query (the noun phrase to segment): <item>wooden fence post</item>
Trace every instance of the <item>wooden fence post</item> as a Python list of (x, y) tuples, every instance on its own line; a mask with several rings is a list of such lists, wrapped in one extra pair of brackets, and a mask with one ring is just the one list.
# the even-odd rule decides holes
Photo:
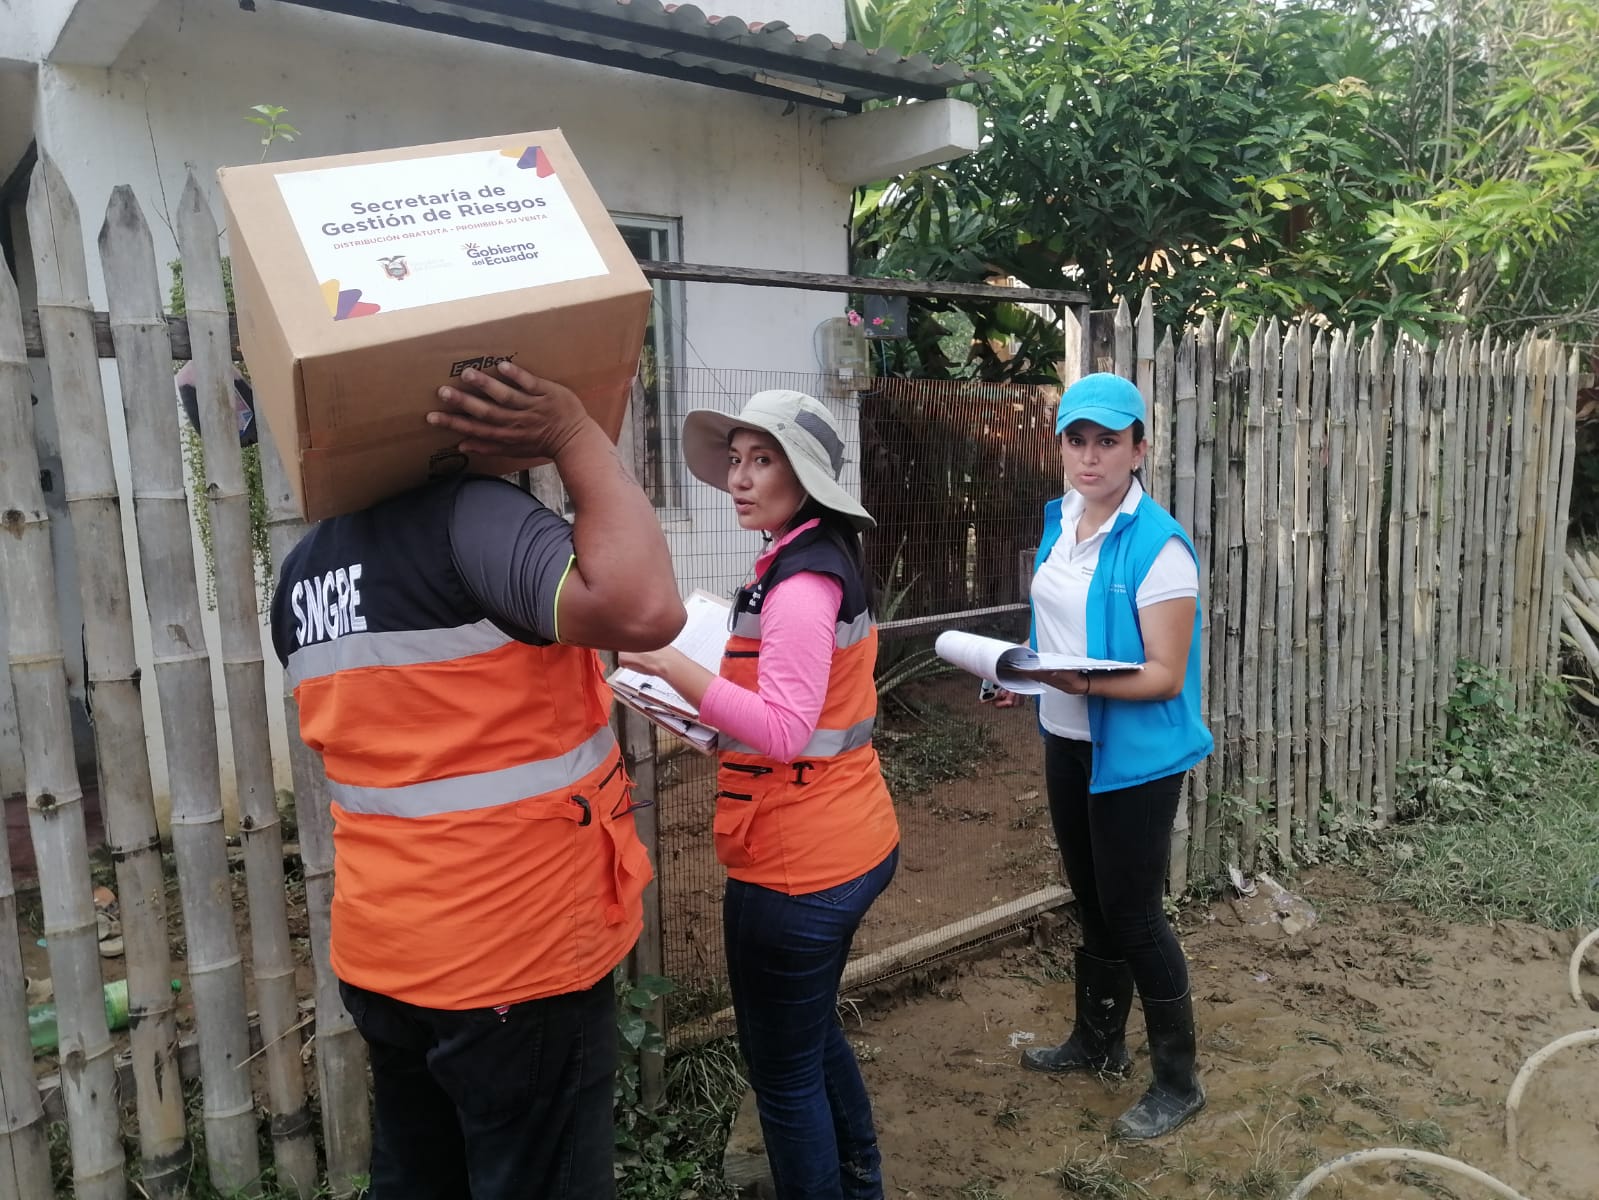
[(1516, 579), (1522, 486), (1526, 457), (1527, 414), (1528, 410), (1527, 361), (1530, 334), (1524, 334), (1520, 341), (1507, 349), (1505, 359), (1508, 412), (1502, 418), (1505, 424), (1505, 445), (1503, 497), (1499, 527), (1500, 558), (1498, 578), (1499, 606), (1498, 643), (1496, 653), (1498, 668), (1507, 678), (1513, 695), (1517, 684), (1514, 656), (1516, 636)]
[(1245, 400), (1242, 473), (1243, 491), (1243, 607), (1239, 677), (1243, 748), (1240, 790), (1242, 797), (1240, 866), (1247, 871), (1254, 867), (1258, 831), (1262, 764), (1260, 702), (1264, 679), (1261, 660), (1261, 628), (1263, 613), (1264, 549), (1264, 369), (1263, 358), (1267, 320), (1258, 320), (1248, 342), (1248, 376)]
[(1154, 297), (1153, 288), (1148, 288), (1142, 296), (1135, 329), (1135, 383), (1144, 401), (1146, 415), (1146, 435), (1151, 446), (1146, 457), (1148, 489), (1150, 495), (1169, 510), (1169, 478), (1170, 430), (1165, 426), (1170, 410), (1163, 410), (1156, 386), (1156, 345), (1153, 315)]
[(1276, 813), (1285, 802), (1291, 811), (1291, 794), (1283, 791), (1276, 775), (1278, 740), (1274, 734), (1277, 698), (1287, 685), (1276, 673), (1278, 641), (1288, 639), (1288, 630), (1278, 628), (1277, 586), (1282, 512), (1277, 500), (1280, 465), (1282, 407), (1280, 393), (1281, 330), (1275, 318), (1264, 322), (1266, 329), (1262, 351), (1262, 456), (1257, 470), (1261, 478), (1262, 535), (1260, 547), (1261, 569), (1258, 578), (1260, 688), (1257, 697), (1257, 782), (1256, 818), (1263, 836), (1277, 831)]
[(1416, 649), (1418, 642), (1420, 535), (1420, 509), (1422, 462), (1422, 423), (1420, 347), (1413, 339), (1401, 338), (1403, 403), (1403, 476), (1398, 597), (1399, 637), (1398, 650), (1398, 714), (1396, 760), (1399, 769), (1405, 768), (1416, 757), (1415, 718), (1417, 703)]
[(1373, 627), (1381, 614), (1372, 607), (1373, 581), (1377, 574), (1376, 548), (1371, 512), (1380, 499), (1381, 471), (1375, 460), (1373, 430), (1378, 357), (1372, 352), (1377, 340), (1369, 338), (1352, 349), (1357, 373), (1352, 426), (1354, 439), (1353, 518), (1349, 565), (1352, 576), (1346, 589), (1349, 605), (1348, 639), (1351, 649), (1348, 683), (1351, 703), (1346, 789), (1349, 808), (1362, 820), (1371, 820), (1374, 744), (1371, 734), (1373, 692), (1367, 618)]
[(1205, 831), (1205, 862), (1213, 871), (1223, 864), (1223, 829), (1228, 804), (1236, 786), (1233, 769), (1237, 714), (1231, 706), (1237, 690), (1231, 687), (1237, 615), (1241, 605), (1242, 503), (1241, 486), (1234, 459), (1235, 427), (1241, 424), (1236, 415), (1233, 393), (1234, 349), (1230, 314), (1224, 313), (1218, 325), (1211, 364), (1211, 378), (1215, 416), (1214, 455), (1215, 505), (1212, 568), (1211, 714), (1210, 719), (1215, 746), (1213, 756), (1214, 772)]
[(1534, 600), (1542, 585), (1539, 558), (1543, 544), (1542, 523), (1544, 487), (1549, 444), (1550, 409), (1548, 389), (1549, 373), (1543, 340), (1528, 334), (1525, 372), (1528, 392), (1521, 486), (1518, 500), (1514, 611), (1515, 615), (1512, 663), (1518, 708), (1527, 706), (1533, 695), (1533, 673), (1543, 660), (1542, 651), (1534, 655), (1532, 647), (1541, 630), (1536, 628), (1535, 616), (1540, 607)]
[[(48, 520), (39, 483), (31, 407), (31, 381), (22, 332), (20, 303), (11, 272), (0, 268), (0, 614), (4, 615), (9, 677), (17, 688), (18, 728), (45, 720), (65, 721), (66, 686), (58, 629), (52, 638), (46, 616), (35, 614), (24, 619), (30, 644), (17, 648), (15, 606), (18, 601), (57, 611)], [(7, 838), (0, 846), (0, 1186), (0, 1191), (23, 1200), (51, 1195), (53, 1186), (43, 1109), (37, 1089), (26, 1015), (27, 1004), (17, 920), (16, 897)], [(82, 823), (81, 809), (68, 804), (56, 814), (61, 824)], [(72, 763), (70, 744), (58, 750), (59, 762)], [(36, 712), (23, 714), (24, 705), (47, 705)], [(84, 966), (81, 948), (74, 957), (74, 966)], [(32, 783), (26, 781), (32, 814)]]
[(1296, 640), (1294, 624), (1296, 495), (1302, 488), (1296, 471), (1295, 448), (1298, 421), (1297, 400), (1297, 362), (1301, 325), (1290, 324), (1278, 349), (1277, 476), (1266, 481), (1276, 522), (1276, 688), (1274, 700), (1276, 834), (1279, 857), (1285, 862), (1292, 860), (1294, 823), (1302, 804), (1302, 793), (1295, 782), (1293, 753)]
[[(136, 527), (187, 529), (188, 512), (177, 445), (172, 362), (151, 236), (130, 189), (120, 186), (113, 193), (98, 241), (105, 276), (128, 441)], [(146, 1023), (155, 1031), (150, 1063), (141, 1067), (142, 1054), (134, 1053), (144, 1184), (153, 1194), (180, 1196), (186, 1192), (189, 1160), (181, 1083), (172, 1046), (177, 1038), (168, 984), (171, 973), (165, 914), (166, 888), (153, 809), (143, 832), (151, 858), (142, 886), (158, 904), (159, 929), (149, 932), (147, 978), (135, 987), (133, 943), (129, 943), (130, 1012), (144, 1013), (130, 1035), (135, 1047)], [(157, 656), (193, 653), (169, 627), (152, 629), (152, 646)], [(104, 581), (95, 585), (127, 593), (127, 576), (119, 561), (112, 570), (102, 563)], [(170, 574), (170, 564), (157, 557), (143, 559), (146, 572)], [(176, 770), (186, 767), (180, 756), (170, 756)], [(152, 1154), (151, 1143), (165, 1144), (164, 1153)], [(129, 905), (124, 897), (122, 905), (126, 932)], [(146, 1102), (157, 1107), (145, 1113)]]
[(1294, 517), (1294, 592), (1292, 626), (1293, 651), (1292, 718), (1295, 776), (1293, 792), (1294, 819), (1307, 843), (1314, 846), (1315, 812), (1312, 791), (1309, 746), (1311, 734), (1308, 723), (1310, 682), (1309, 588), (1297, 584), (1308, 579), (1311, 560), (1310, 489), (1310, 462), (1313, 329), (1308, 320), (1301, 320), (1294, 329), (1293, 362), (1285, 362), (1283, 389), (1294, 394), (1295, 423), (1291, 479), (1284, 487), (1292, 486)]
[(1580, 369), (1580, 354), (1572, 348), (1563, 375), (1563, 396), (1559, 419), (1560, 455), (1557, 496), (1558, 528), (1548, 569), (1553, 573), (1549, 641), (1545, 652), (1547, 656), (1547, 669), (1551, 674), (1558, 670), (1560, 626), (1559, 614), (1564, 588), (1564, 574), (1559, 565), (1565, 555), (1568, 536), (1575, 448), (1576, 393), (1578, 389)]
[(1125, 297), (1118, 299), (1114, 310), (1113, 325), (1114, 353), (1114, 372), (1129, 380), (1133, 379), (1135, 370), (1134, 349), (1134, 329), (1129, 307)]
[[(1173, 401), (1174, 452), (1173, 473), (1174, 487), (1173, 516), (1195, 538), (1196, 503), (1197, 399), (1193, 374), (1195, 357), (1195, 333), (1191, 328), (1184, 332), (1171, 364)], [(1187, 889), (1190, 834), (1194, 811), (1205, 803), (1205, 769), (1202, 765), (1186, 776), (1185, 792), (1172, 833), (1167, 885), (1172, 894), (1180, 895)], [(1201, 582), (1204, 574), (1203, 559), (1199, 557)], [(1205, 661), (1201, 628), (1201, 664)], [(1169, 330), (1162, 346), (1171, 344)]]
[(1083, 364), (1085, 351), (1086, 333), (1075, 306), (1066, 305), (1061, 307), (1062, 331), (1061, 386), (1063, 391), (1084, 375)]
[(298, 1038), (290, 1037), (299, 1021), (284, 885), (281, 830), (272, 767), (248, 487), (244, 476), (233, 391), (231, 341), (216, 222), (195, 177), (190, 173), (179, 207), (177, 231), (184, 271), (185, 298), (210, 511), (224, 679), (232, 741), (250, 919), (253, 974), (266, 1069), (271, 1138), (279, 1182), (307, 1200), (316, 1186), (317, 1164)]
[(1213, 867), (1206, 855), (1207, 825), (1212, 793), (1221, 787), (1220, 697), (1215, 694), (1216, 665), (1220, 657), (1214, 613), (1213, 514), (1215, 507), (1215, 460), (1216, 414), (1214, 400), (1214, 326), (1207, 314), (1194, 337), (1193, 368), (1197, 434), (1195, 474), (1195, 502), (1192, 531), (1198, 565), (1200, 601), (1203, 612), (1201, 634), (1203, 642), (1202, 667), (1205, 673), (1202, 692), (1202, 710), (1216, 744), (1215, 752), (1194, 773), (1204, 780), (1194, 788), (1189, 837), (1188, 876), (1207, 874)]
[(1481, 378), (1485, 353), (1484, 340), (1467, 335), (1462, 356), (1462, 393), (1461, 408), (1463, 425), (1461, 463), (1466, 472), (1462, 537), (1461, 626), (1458, 655), (1481, 662), (1481, 632), (1483, 620), (1482, 570), (1483, 566), (1482, 527), (1486, 482), (1485, 422)]
[(1339, 683), (1335, 696), (1335, 766), (1328, 783), (1339, 810), (1347, 821), (1357, 820), (1355, 798), (1359, 790), (1352, 785), (1352, 765), (1359, 741), (1355, 732), (1354, 704), (1358, 689), (1357, 663), (1363, 658), (1354, 634), (1359, 579), (1354, 536), (1357, 510), (1361, 499), (1361, 483), (1357, 467), (1358, 443), (1358, 414), (1361, 366), (1359, 348), (1352, 333), (1345, 333), (1341, 350), (1344, 388), (1336, 426), (1343, 474), (1337, 493), (1337, 522), (1334, 532), (1338, 542), (1342, 576), (1338, 587), (1340, 639)]
[(1508, 665), (1501, 655), (1501, 624), (1509, 618), (1501, 606), (1506, 503), (1505, 486), (1507, 424), (1514, 407), (1506, 393), (1508, 347), (1495, 339), (1485, 362), (1486, 381), (1485, 416), (1489, 429), (1484, 525), (1485, 557), (1481, 664), (1491, 671), (1501, 671)]
[[(662, 873), (667, 867), (660, 850), (660, 810), (654, 725), (628, 707), (619, 705), (621, 751), (633, 782), (634, 824), (655, 871), (643, 894), (643, 925), (639, 939), (629, 957), (628, 970), (631, 979), (665, 975), (664, 923), (661, 903)], [(622, 449), (631, 460), (633, 477), (641, 483), (646, 477), (648, 443), (645, 434), (644, 391), (635, 384), (629, 401)], [(645, 1107), (658, 1107), (664, 1099), (665, 1065), (664, 1051), (644, 1051), (639, 1056), (640, 1098)], [(661, 1033), (663, 1040), (668, 1033), (664, 1001), (656, 998), (644, 1015)]]
[[(367, 1082), (368, 1050), (344, 1005), (330, 959), (331, 903), (334, 884), (334, 849), (330, 803), (321, 758), (301, 739), (297, 701), (285, 676), (284, 699), (297, 832), (305, 888), (314, 981), (315, 1024), (313, 1041), (328, 1180), (335, 1196), (354, 1195), (371, 1166), (371, 1112)], [(271, 552), (278, 571), (305, 531), (273, 438), (265, 436), (259, 441)]]
[(1462, 384), (1463, 339), (1457, 336), (1449, 339), (1442, 357), (1443, 404), (1441, 458), (1445, 474), (1441, 482), (1439, 530), (1440, 591), (1432, 721), (1435, 736), (1441, 736), (1446, 726), (1448, 703), (1456, 683), (1456, 661), (1460, 646), (1462, 561), (1461, 540), (1468, 468), (1463, 451)]
[[(89, 692), (96, 698), (95, 742), (100, 761), (103, 800), (120, 808), (121, 834), (138, 821), (137, 808), (151, 798), (130, 631), (125, 646), (115, 632), (117, 592), (122, 596), (120, 619), (126, 621), (127, 573), (98, 361), (93, 349), (91, 305), (77, 207), (49, 156), (41, 154), (31, 179), (26, 219), (34, 249), (41, 327), (60, 429), (66, 495), (78, 553)], [(79, 1074), (67, 1107), (72, 1137), (74, 1189), (80, 1197), (125, 1195), (118, 1114), (107, 1100), (114, 1077), (113, 1050), (103, 1010), (95, 917), (80, 794), (67, 815), (56, 811), (57, 795), (37, 794), (30, 781), (30, 813), (36, 842), (40, 839), (39, 870), (56, 995), (64, 1082)], [(35, 737), (32, 753), (47, 758), (66, 745), (68, 761), (55, 764), (56, 784), (79, 790), (62, 708), (30, 714)], [(48, 618), (27, 612), (14, 598), (9, 611), (14, 630), (31, 624), (34, 644), (42, 634), (58, 646), (59, 631), (52, 590)], [(55, 967), (58, 937), (62, 948), (68, 991)], [(24, 756), (31, 782), (34, 765), (24, 731)], [(79, 1052), (88, 1060), (81, 1075), (74, 1069)], [(115, 587), (113, 594), (96, 593), (95, 585)], [(132, 780), (115, 779), (118, 770), (130, 771)], [(26, 644), (12, 637), (13, 656)], [(18, 687), (19, 719), (26, 703)], [(106, 712), (97, 711), (103, 688)]]
[(1558, 343), (1551, 337), (1542, 341), (1542, 366), (1547, 392), (1541, 447), (1543, 476), (1538, 485), (1538, 517), (1534, 558), (1537, 586), (1531, 599), (1530, 641), (1527, 653), (1529, 671), (1540, 675), (1550, 673), (1549, 652), (1550, 623), (1553, 615), (1553, 597), (1560, 589), (1563, 578), (1562, 559), (1556, 557), (1557, 546), (1555, 538), (1559, 523), (1558, 508), (1550, 506), (1559, 496), (1558, 472), (1562, 456), (1561, 441), (1564, 431), (1564, 384)]
[(1324, 331), (1317, 329), (1310, 341), (1308, 440), (1308, 559), (1302, 585), (1306, 594), (1307, 670), (1306, 715), (1307, 786), (1305, 835), (1310, 846), (1316, 845), (1321, 833), (1320, 810), (1326, 787), (1324, 766), (1327, 755), (1324, 679), (1326, 664), (1323, 654), (1325, 644), (1326, 474), (1325, 462), (1327, 405), (1329, 386), (1329, 340)]
[(1345, 675), (1342, 618), (1346, 569), (1343, 539), (1343, 512), (1346, 505), (1344, 435), (1347, 427), (1351, 393), (1344, 330), (1334, 332), (1329, 346), (1325, 492), (1324, 613), (1324, 641), (1320, 649), (1324, 656), (1323, 685), (1323, 732), (1325, 771), (1323, 789), (1334, 809), (1343, 815), (1341, 790), (1347, 741), (1340, 723), (1340, 697)]
[[(667, 868), (660, 852), (658, 793), (653, 725), (633, 710), (620, 706), (622, 752), (633, 781), (635, 827), (655, 869), (655, 875), (643, 893), (643, 928), (628, 961), (628, 975), (635, 980), (648, 976), (664, 976), (665, 970), (663, 915), (661, 905), (661, 872)], [(640, 1098), (645, 1107), (657, 1108), (664, 1100), (665, 1052), (645, 1050), (639, 1054)], [(657, 997), (643, 1014), (665, 1037), (667, 1032), (664, 1001)]]
[[(212, 1183), (222, 1189), (254, 1187), (260, 1173), (253, 1097), (248, 1069), (240, 1069), (249, 1054), (246, 994), (233, 912), (220, 794), (220, 779), (208, 651), (203, 630), (183, 474), (169, 344), (158, 333), (136, 375), (123, 381), (122, 397), (129, 428), (138, 535), (154, 656), (154, 670), (169, 770), (172, 839), (184, 922), (187, 967), (198, 1038), (206, 1154)], [(149, 232), (132, 194), (119, 188), (107, 223), (129, 240), (125, 256), (130, 268), (139, 252), (132, 239), (149, 247)], [(118, 314), (125, 314), (130, 357), (138, 318), (161, 313), (160, 295), (149, 296), (150, 281), (129, 277), (115, 303)]]
[(1150, 455), (1157, 469), (1151, 479), (1154, 498), (1164, 509), (1172, 510), (1172, 483), (1174, 468), (1172, 457), (1174, 408), (1173, 383), (1175, 349), (1171, 331), (1166, 329), (1154, 351), (1153, 376), (1153, 396), (1146, 402), (1151, 416)]

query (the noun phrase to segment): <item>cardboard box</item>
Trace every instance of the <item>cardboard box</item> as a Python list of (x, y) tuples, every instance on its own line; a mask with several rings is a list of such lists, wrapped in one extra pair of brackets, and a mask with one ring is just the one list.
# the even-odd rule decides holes
[(460, 455), (455, 436), (427, 425), (423, 414), (438, 407), (436, 392), (467, 368), (506, 358), (574, 389), (613, 441), (618, 437), (640, 352), (652, 293), (623, 240), (559, 131), (542, 131), (411, 148), (224, 169), (218, 173), (226, 209), (240, 340), (261, 415), (280, 452), (305, 518), (313, 520), (352, 511), (433, 478), (469, 469), (503, 474), (512, 464)]

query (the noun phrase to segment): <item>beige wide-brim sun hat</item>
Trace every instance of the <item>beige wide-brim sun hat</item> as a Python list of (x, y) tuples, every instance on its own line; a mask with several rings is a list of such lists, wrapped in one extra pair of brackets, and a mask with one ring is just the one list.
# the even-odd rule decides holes
[(728, 491), (727, 479), (729, 438), (739, 428), (761, 430), (772, 435), (779, 443), (806, 494), (820, 504), (847, 517), (858, 531), (875, 528), (876, 522), (862, 505), (838, 482), (844, 462), (844, 440), (829, 410), (815, 398), (795, 390), (763, 390), (751, 396), (740, 413), (732, 414), (710, 409), (694, 409), (685, 416), (682, 429), (682, 452), (688, 468), (698, 479), (724, 492)]

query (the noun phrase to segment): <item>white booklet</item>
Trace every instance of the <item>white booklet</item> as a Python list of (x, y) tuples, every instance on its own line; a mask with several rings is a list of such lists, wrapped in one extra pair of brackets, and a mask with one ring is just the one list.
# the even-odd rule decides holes
[(1122, 672), (1142, 669), (1142, 663), (1080, 657), (1034, 650), (1027, 645), (951, 630), (939, 634), (934, 649), (940, 658), (963, 670), (1019, 694), (1040, 694), (1049, 685), (1034, 677), (1036, 673), (1058, 670), (1072, 670), (1090, 673)]
[[(710, 753), (716, 748), (717, 732), (699, 722), (697, 708), (661, 678), (627, 668), (618, 668), (607, 677), (617, 699), (659, 726), (688, 742), (701, 753)], [(687, 617), (686, 624), (670, 645), (711, 672), (718, 674), (727, 639), (730, 601), (702, 590), (697, 590), (684, 600)]]

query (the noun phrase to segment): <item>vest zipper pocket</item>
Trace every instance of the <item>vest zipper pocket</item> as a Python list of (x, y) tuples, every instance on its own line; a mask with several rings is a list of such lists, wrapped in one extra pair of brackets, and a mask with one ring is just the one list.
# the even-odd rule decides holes
[(726, 798), (737, 801), (746, 802), (752, 802), (754, 798), (752, 794), (730, 792), (725, 790), (719, 790), (716, 794), (715, 798)]
[(756, 764), (749, 764), (729, 762), (720, 763), (721, 769), (736, 771), (759, 777), (773, 773), (773, 768)]
[(758, 658), (760, 654), (759, 650), (749, 651), (742, 651), (724, 650), (723, 658), (737, 659), (754, 658)]

